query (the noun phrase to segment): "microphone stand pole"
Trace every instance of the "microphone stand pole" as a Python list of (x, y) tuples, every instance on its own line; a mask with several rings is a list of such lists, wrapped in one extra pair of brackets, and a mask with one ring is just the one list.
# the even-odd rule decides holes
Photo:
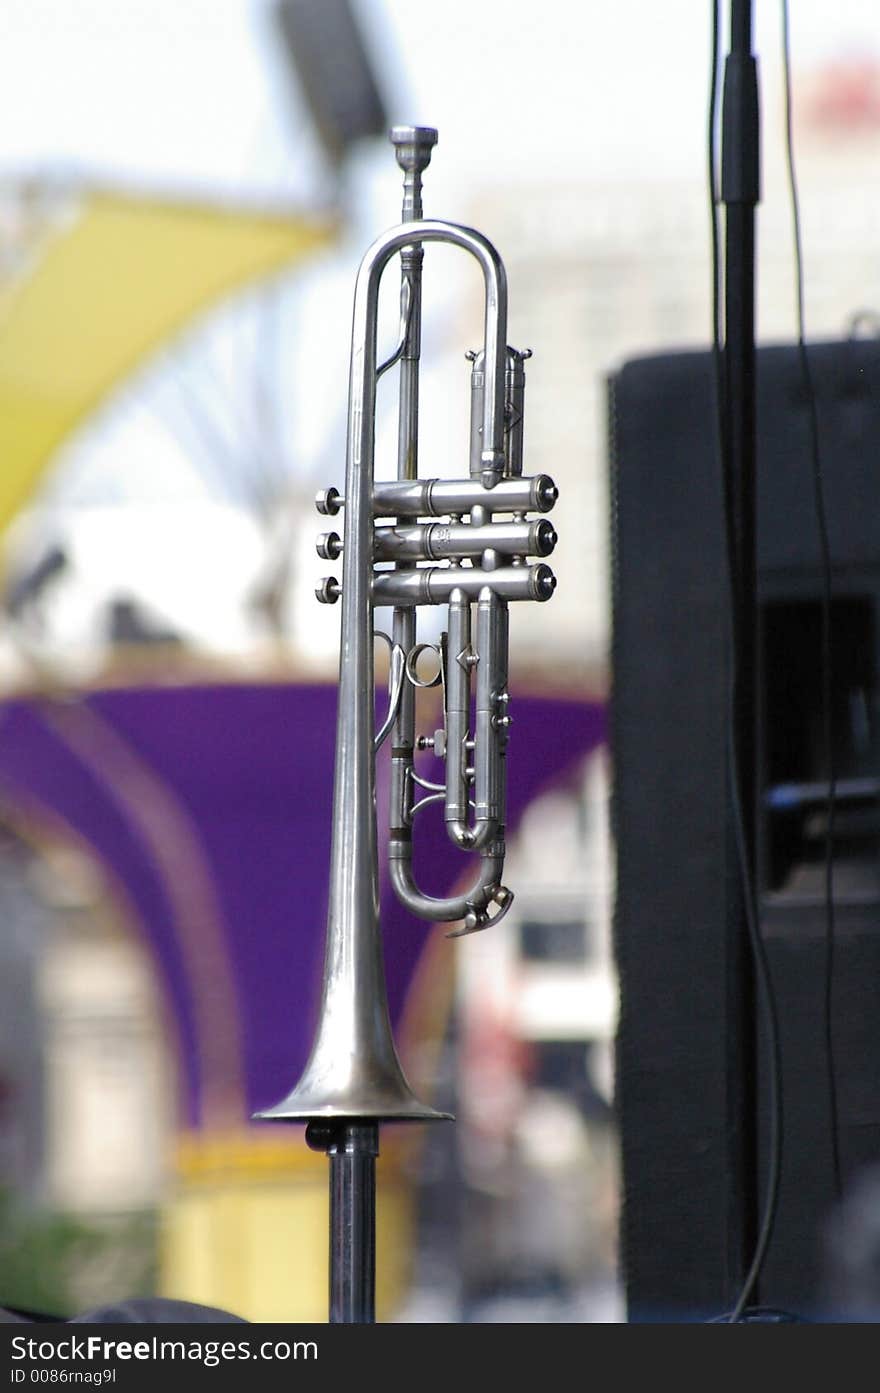
[(730, 550), (734, 684), (733, 701), (733, 750), (742, 822), (743, 848), (748, 874), (731, 881), (734, 912), (726, 917), (728, 1016), (726, 1023), (728, 1158), (727, 1240), (729, 1299), (733, 1303), (746, 1278), (757, 1235), (755, 985), (748, 930), (746, 895), (750, 895), (756, 916), (756, 818), (757, 680), (756, 489), (755, 210), (760, 194), (760, 157), (757, 65), (751, 51), (752, 0), (731, 0), (729, 53), (725, 65), (722, 114), (721, 201), (725, 204), (724, 354), (724, 465), (728, 545)]

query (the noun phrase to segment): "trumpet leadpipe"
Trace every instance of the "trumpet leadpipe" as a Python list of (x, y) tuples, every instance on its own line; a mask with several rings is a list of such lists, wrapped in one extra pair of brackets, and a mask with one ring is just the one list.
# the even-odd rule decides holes
[(548, 519), (540, 519), (532, 522), (491, 522), (482, 526), (464, 523), (434, 523), (377, 527), (374, 531), (373, 554), (375, 561), (438, 560), (457, 558), (474, 558), (491, 549), (504, 556), (511, 555), (545, 557), (551, 554), (557, 542), (557, 534)]
[(501, 599), (508, 601), (530, 600), (545, 601), (551, 598), (556, 586), (556, 579), (550, 567), (543, 563), (531, 565), (509, 566), (486, 571), (479, 567), (429, 566), (406, 571), (375, 572), (372, 578), (372, 600), (374, 606), (407, 606), (425, 604), (447, 604), (457, 588), (469, 600), (479, 599), (483, 590), (488, 588)]
[[(544, 474), (526, 478), (503, 478), (491, 490), (485, 489), (478, 479), (459, 480), (429, 479), (381, 481), (373, 484), (373, 517), (398, 518), (439, 517), (468, 514), (475, 507), (482, 507), (491, 512), (550, 512), (558, 499), (558, 489), (550, 476)], [(332, 491), (334, 505), (339, 505), (339, 496), (336, 490)]]

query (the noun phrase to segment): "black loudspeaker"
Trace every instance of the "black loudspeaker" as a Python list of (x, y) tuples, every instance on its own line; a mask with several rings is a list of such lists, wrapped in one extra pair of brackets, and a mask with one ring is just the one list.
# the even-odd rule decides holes
[[(747, 1180), (763, 1206), (768, 1132), (766, 1051), (760, 1018), (755, 1020), (757, 1078), (738, 1078), (725, 1033), (737, 1011), (729, 957), (732, 915), (740, 915), (726, 752), (729, 698), (726, 564), (712, 356), (707, 351), (630, 360), (608, 381), (612, 520), (612, 691), (613, 817), (617, 863), (615, 946), (621, 996), (616, 1089), (622, 1168), (620, 1255), (630, 1321), (710, 1320), (730, 1309), (743, 1268), (744, 1234), (735, 1232), (743, 1179), (730, 1164), (731, 1135), (755, 1133)], [(756, 810), (759, 915), (777, 1004), (782, 1052), (783, 1156), (774, 1234), (752, 1303), (816, 1320), (833, 1301), (822, 1238), (836, 1207), (824, 1007), (827, 981), (824, 865), (827, 795), (822, 716), (822, 569), (810, 442), (810, 405), (795, 345), (757, 351), (758, 716)], [(835, 914), (831, 1014), (838, 1148), (844, 1189), (880, 1158), (880, 551), (880, 344), (856, 338), (809, 347), (833, 571), (833, 748), (838, 787), (834, 834)]]

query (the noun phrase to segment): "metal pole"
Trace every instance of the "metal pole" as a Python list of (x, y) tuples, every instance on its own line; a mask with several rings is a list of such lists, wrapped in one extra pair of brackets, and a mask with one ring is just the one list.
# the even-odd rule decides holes
[[(757, 1235), (755, 986), (748, 931), (746, 894), (750, 896), (755, 914), (757, 693), (756, 513), (755, 508), (756, 439), (755, 273), (755, 211), (760, 192), (759, 107), (756, 63), (751, 51), (751, 0), (731, 0), (730, 52), (726, 60), (722, 117), (722, 165), (721, 196), (726, 208), (725, 277), (725, 464), (727, 523), (732, 575), (732, 622), (735, 681), (733, 700), (733, 744), (747, 876), (731, 878), (732, 912), (728, 917), (727, 948), (728, 1011), (726, 1024), (729, 1197), (727, 1211), (728, 1295), (734, 1300), (745, 1278)], [(729, 838), (733, 865), (739, 861), (734, 828)]]
[(330, 1169), (329, 1272), (329, 1323), (372, 1324), (375, 1320), (375, 1163), (379, 1148), (379, 1128), (376, 1122), (310, 1123), (306, 1131), (306, 1141), (310, 1148), (328, 1153)]

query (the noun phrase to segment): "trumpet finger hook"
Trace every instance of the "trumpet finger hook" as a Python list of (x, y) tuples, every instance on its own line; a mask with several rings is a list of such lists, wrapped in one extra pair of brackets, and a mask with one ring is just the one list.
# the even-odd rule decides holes
[(489, 915), (488, 906), (480, 908), (475, 904), (470, 905), (462, 926), (447, 933), (446, 938), (453, 939), (469, 935), (483, 930), (500, 922), (508, 912), (514, 900), (514, 894), (506, 887), (498, 885), (490, 893), (490, 903), (495, 902), (499, 912)]

